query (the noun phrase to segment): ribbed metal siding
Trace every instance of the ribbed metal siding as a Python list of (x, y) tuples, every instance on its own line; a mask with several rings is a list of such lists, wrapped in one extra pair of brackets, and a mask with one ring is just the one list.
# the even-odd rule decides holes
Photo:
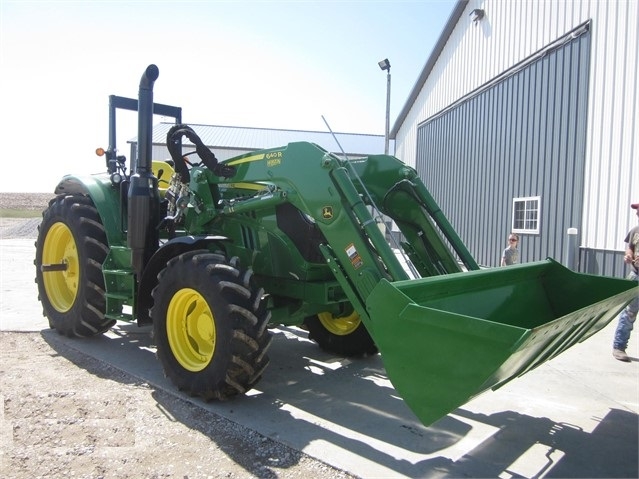
[(580, 227), (583, 188), (590, 48), (590, 32), (582, 26), (558, 41), (550, 48), (530, 58), (418, 127), (416, 166), (427, 186), (479, 263), (488, 266), (496, 266), (511, 226), (513, 197), (541, 196), (540, 235), (523, 235), (520, 247), (522, 261), (534, 261), (551, 256), (561, 261), (565, 251), (565, 232), (568, 227)]
[(596, 39), (593, 43), (591, 77), (590, 118), (585, 193), (584, 234), (581, 245), (598, 250), (621, 251), (624, 246), (623, 239), (630, 228), (637, 224), (634, 210), (629, 209), (629, 205), (639, 200), (639, 1), (635, 0), (618, 1), (590, 1), (590, 11), (593, 18), (593, 33)]
[(623, 278), (627, 276), (630, 271), (629, 267), (624, 262), (624, 253), (610, 250), (590, 249), (581, 248), (580, 253), (580, 259), (581, 271), (591, 274), (606, 276)]

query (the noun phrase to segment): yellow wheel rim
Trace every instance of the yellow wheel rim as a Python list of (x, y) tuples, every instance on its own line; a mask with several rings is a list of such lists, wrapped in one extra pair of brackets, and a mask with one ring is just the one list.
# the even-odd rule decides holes
[(350, 334), (355, 331), (360, 324), (361, 320), (358, 313), (354, 311), (350, 315), (338, 317), (335, 317), (332, 313), (328, 312), (320, 313), (317, 315), (322, 325), (330, 332), (339, 336), (344, 336)]
[(216, 332), (214, 316), (207, 302), (201, 294), (191, 288), (183, 288), (173, 296), (168, 307), (166, 326), (169, 345), (174, 356), (181, 366), (192, 372), (198, 372), (204, 369), (210, 362), (214, 355), (216, 343)]
[(78, 252), (76, 243), (70, 229), (64, 223), (58, 222), (51, 226), (45, 238), (42, 253), (42, 264), (62, 264), (66, 265), (65, 271), (48, 271), (42, 273), (44, 286), (48, 300), (56, 311), (63, 313), (69, 311), (73, 305), (76, 299), (80, 282), (80, 276)]

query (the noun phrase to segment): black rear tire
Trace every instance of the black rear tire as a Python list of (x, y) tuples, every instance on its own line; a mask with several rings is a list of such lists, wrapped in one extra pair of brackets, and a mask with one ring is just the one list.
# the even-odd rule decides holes
[(166, 375), (178, 388), (193, 396), (198, 396), (208, 400), (214, 399), (223, 400), (249, 391), (259, 380), (270, 359), (265, 355), (272, 338), (267, 328), (270, 316), (262, 306), (263, 290), (253, 287), (250, 271), (240, 271), (238, 263), (235, 259), (228, 260), (223, 254), (211, 253), (207, 249), (184, 253), (170, 260), (158, 276), (158, 284), (152, 293), (154, 302), (151, 312), (158, 357)]
[(85, 195), (76, 194), (65, 196), (61, 195), (51, 200), (43, 215), (36, 242), (36, 255), (34, 263), (36, 267), (36, 281), (44, 315), (48, 318), (50, 327), (55, 329), (61, 334), (71, 337), (88, 337), (98, 335), (108, 330), (116, 321), (105, 317), (106, 304), (104, 279), (102, 273), (102, 265), (109, 251), (104, 227), (91, 199)]

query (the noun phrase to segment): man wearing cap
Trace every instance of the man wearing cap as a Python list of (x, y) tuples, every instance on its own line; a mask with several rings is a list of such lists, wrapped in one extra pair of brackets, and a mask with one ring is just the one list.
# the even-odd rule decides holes
[[(630, 360), (625, 351), (639, 308), (639, 296), (633, 299), (621, 313), (615, 333), (613, 345), (613, 357), (618, 360), (622, 361), (629, 362)], [(628, 279), (639, 281), (639, 226), (635, 226), (629, 232), (625, 239), (626, 246), (624, 262), (631, 266), (631, 270), (628, 276)], [(639, 218), (639, 203), (634, 203), (631, 206)]]

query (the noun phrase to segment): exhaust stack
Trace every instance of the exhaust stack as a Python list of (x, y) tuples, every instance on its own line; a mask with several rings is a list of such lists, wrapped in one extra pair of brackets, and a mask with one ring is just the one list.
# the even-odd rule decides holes
[(139, 280), (148, 261), (158, 247), (159, 235), (157, 228), (159, 221), (159, 203), (158, 182), (152, 172), (152, 135), (153, 109), (153, 86), (159, 75), (159, 70), (157, 66), (152, 64), (147, 67), (140, 80), (138, 107), (138, 142), (137, 157), (132, 168), (132, 172), (128, 194), (128, 230), (127, 243), (132, 252), (132, 266)]

